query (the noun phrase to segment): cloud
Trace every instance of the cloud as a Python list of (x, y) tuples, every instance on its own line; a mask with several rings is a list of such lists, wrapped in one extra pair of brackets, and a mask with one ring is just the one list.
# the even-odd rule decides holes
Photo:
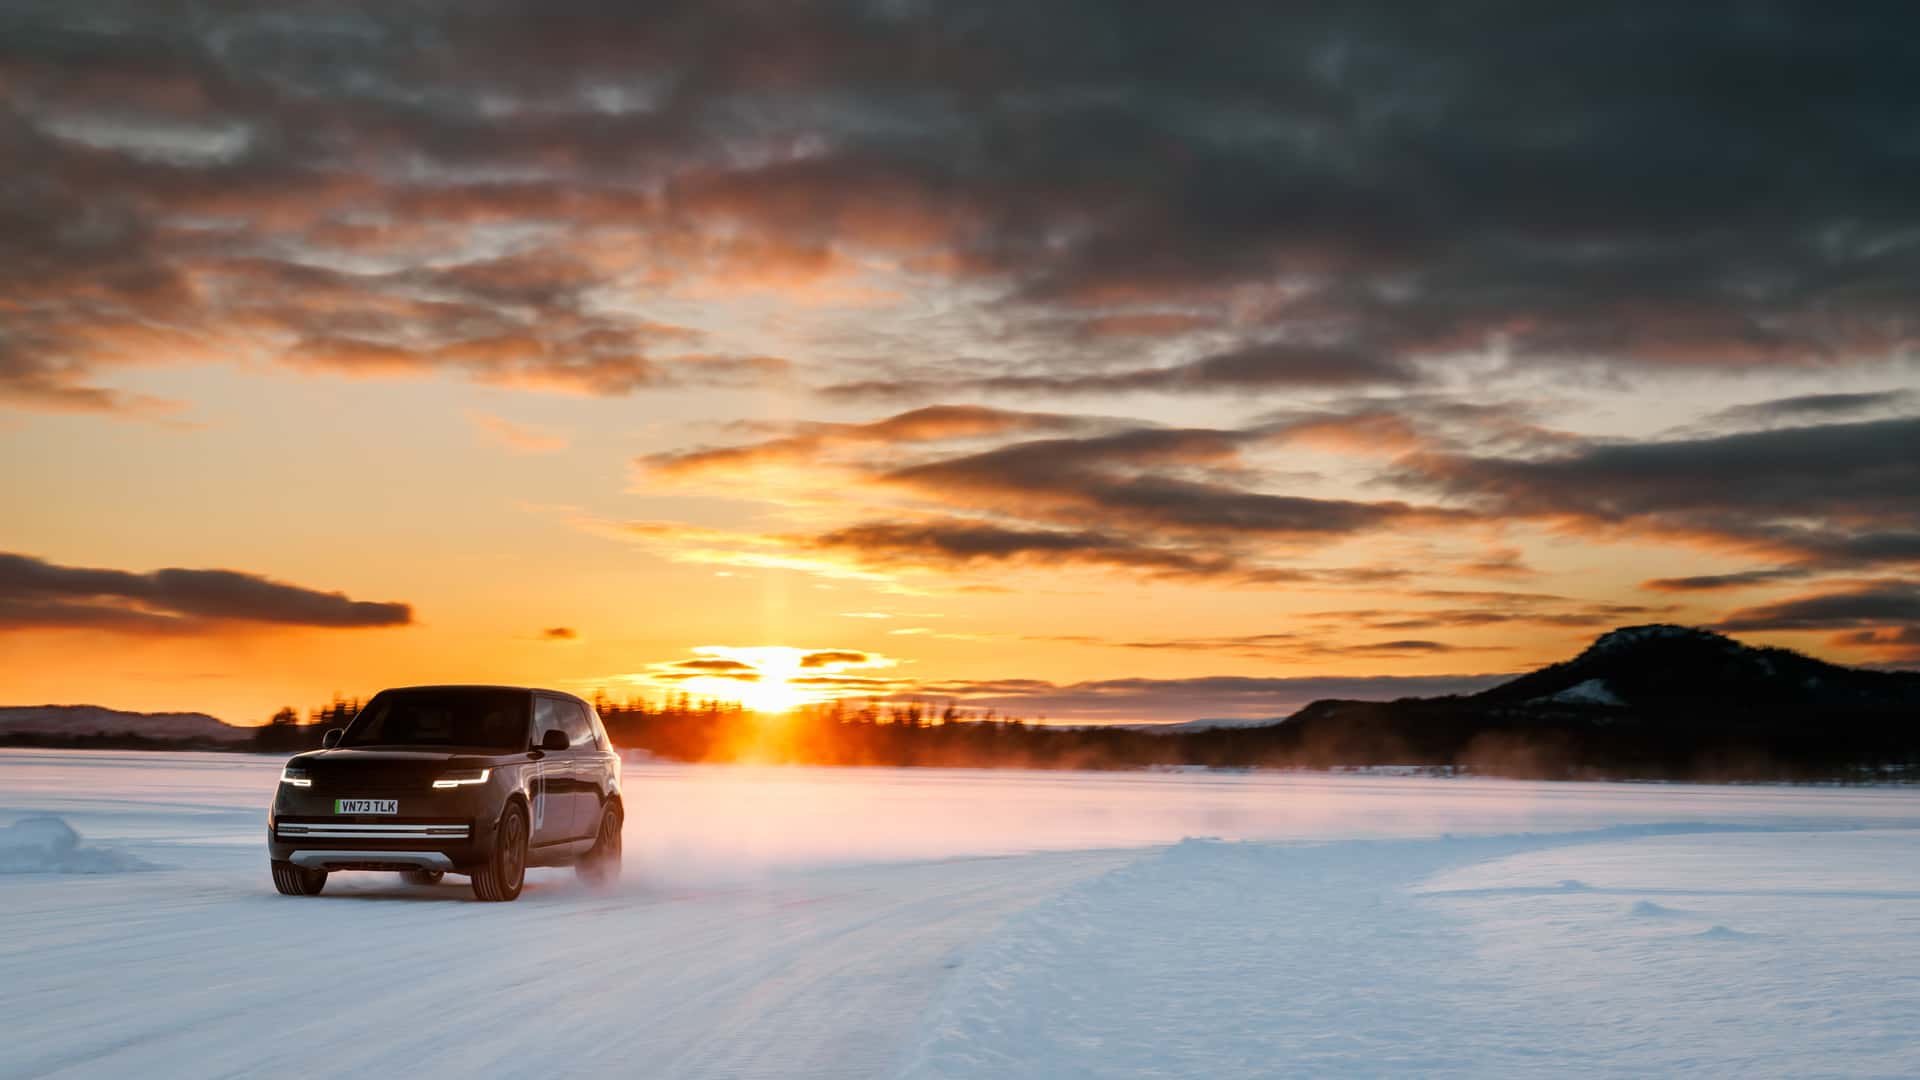
[(1358, 627), (1377, 632), (1429, 632), (1452, 629), (1465, 630), (1502, 626), (1565, 629), (1610, 628), (1629, 622), (1642, 622), (1672, 612), (1672, 607), (1610, 602), (1580, 601), (1554, 594), (1500, 591), (1398, 589), (1398, 596), (1419, 605), (1437, 602), (1462, 606), (1427, 607), (1423, 606), (1315, 611), (1295, 617), (1316, 626), (1323, 637)]
[(667, 666), (675, 672), (692, 672), (706, 675), (751, 676), (757, 678), (757, 672), (754, 666), (747, 662), (725, 659), (703, 658), (670, 662)]
[(1879, 581), (1827, 592), (1817, 592), (1736, 610), (1722, 618), (1715, 628), (1733, 632), (1879, 628), (1891, 625), (1920, 626), (1920, 584), (1908, 581)]
[(1082, 438), (1034, 440), (891, 471), (882, 479), (952, 505), (1017, 512), (1049, 520), (1080, 520), (1091, 514), (1117, 526), (1183, 533), (1204, 532), (1222, 541), (1241, 536), (1308, 538), (1359, 533), (1389, 525), (1465, 519), (1463, 512), (1390, 501), (1371, 502), (1298, 496), (1249, 489), (1236, 482), (1241, 448), (1260, 437), (1258, 432), (1138, 428)]
[(1731, 632), (1827, 632), (1830, 646), (1874, 656), (1881, 667), (1920, 663), (1920, 584), (1909, 580), (1878, 580), (1855, 582), (1729, 611), (1715, 627)]
[[(1761, 19), (1706, 3), (1647, 12), (1482, 0), (1440, 15), (1378, 0), (1318, 9), (1240, 3), (1199, 16), (1175, 6), (1030, 5), (700, 5), (697, 9), (507, 3), (455, 10), (331, 5), (262, 16), (238, 6), (180, 21), (152, 4), (107, 0), (83, 19), (57, 4), (5, 15), (0, 74), (9, 96), (0, 149), (18, 167), (0, 201), (0, 294), (13, 300), (0, 346), (0, 397), (19, 407), (120, 411), (143, 403), (109, 383), (120, 367), (257, 357), (334, 373), (438, 372), (513, 385), (613, 395), (698, 381), (785, 378), (715, 317), (697, 340), (658, 333), (651, 309), (686, 301), (899, 310), (808, 338), (829, 383), (901, 386), (936, 366), (987, 356), (968, 384), (1019, 392), (1210, 392), (1411, 385), (1437, 364), (1472, 355), (1507, 373), (1884, 369), (1912, 351), (1920, 249), (1902, 139), (1915, 96), (1912, 11), (1889, 5), (1836, 21), (1816, 5), (1776, 5)], [(1658, 77), (1621, 80), (1620, 56)]]
[(1864, 650), (1878, 657), (1877, 667), (1902, 668), (1920, 664), (1920, 626), (1907, 625), (1898, 627), (1856, 630), (1837, 635), (1832, 640), (1835, 645)]
[(1071, 374), (1008, 374), (945, 380), (916, 379), (855, 381), (825, 388), (826, 395), (839, 398), (904, 397), (976, 392), (993, 392), (1054, 395), (1139, 393), (1143, 392), (1206, 393), (1312, 389), (1345, 389), (1368, 386), (1410, 386), (1421, 380), (1418, 371), (1407, 361), (1358, 348), (1305, 346), (1285, 343), (1251, 344), (1172, 366)]
[(1902, 564), (1920, 560), (1920, 419), (1898, 418), (1778, 429), (1701, 438), (1639, 442), (1580, 442), (1550, 454), (1522, 459), (1449, 454), (1413, 455), (1396, 463), (1396, 480), (1457, 498), (1489, 517), (1539, 519), (1614, 539), (1673, 539), (1828, 566)]
[(220, 623), (254, 623), (331, 628), (368, 628), (408, 625), (413, 621), (410, 607), (404, 603), (355, 601), (338, 592), (321, 592), (238, 571), (167, 568), (146, 573), (60, 566), (24, 554), (0, 554), (0, 629), (83, 628), (137, 632), (189, 632)]
[[(1446, 507), (1289, 494), (1263, 489), (1274, 478), (1248, 456), (1253, 451), (1285, 446), (1310, 425), (1332, 426), (1324, 414), (1235, 429), (1153, 427), (1110, 418), (1017, 412), (973, 406), (932, 406), (861, 424), (786, 424), (793, 433), (743, 445), (659, 454), (639, 461), (651, 487), (664, 479), (698, 479), (703, 494), (730, 480), (754, 498), (767, 498), (763, 468), (792, 466), (815, 471), (782, 483), (778, 497), (784, 505), (805, 509), (806, 530), (733, 532), (656, 521), (602, 529), (669, 549), (676, 558), (824, 572), (955, 569), (985, 565), (1089, 566), (1153, 577), (1209, 578), (1253, 584), (1378, 582), (1407, 575), (1403, 568), (1293, 565), (1304, 546), (1411, 529), (1469, 524), (1473, 513)], [(1471, 572), (1508, 575), (1527, 572), (1514, 551), (1482, 555)], [(864, 516), (842, 524), (818, 524), (855, 505)], [(1356, 417), (1361, 427), (1383, 427), (1415, 437), (1404, 427)], [(816, 472), (831, 467), (831, 483)]]
[(793, 541), (797, 547), (843, 554), (857, 562), (875, 566), (898, 565), (949, 568), (971, 563), (1019, 563), (1038, 566), (1073, 564), (1128, 569), (1155, 574), (1212, 576), (1240, 569), (1232, 559), (1219, 555), (1158, 548), (1090, 530), (1019, 529), (960, 519), (946, 518), (910, 523), (874, 522), (850, 525)]
[(1717, 574), (1651, 579), (1640, 584), (1641, 589), (1662, 592), (1703, 592), (1750, 587), (1806, 577), (1812, 571), (1802, 568), (1773, 568)]
[(541, 639), (550, 642), (567, 642), (577, 640), (579, 635), (575, 628), (561, 626), (546, 628), (541, 631)]
[(1920, 393), (1904, 389), (1868, 392), (1808, 394), (1775, 399), (1722, 409), (1703, 419), (1703, 425), (1725, 424), (1742, 427), (1853, 419), (1876, 413), (1906, 410), (1920, 403)]
[(816, 464), (838, 449), (956, 441), (1031, 431), (1061, 431), (1097, 425), (1096, 419), (1045, 413), (1020, 412), (973, 405), (929, 405), (861, 424), (814, 424), (786, 425), (795, 430), (772, 439), (738, 446), (666, 452), (637, 459), (636, 464), (650, 473), (671, 476), (732, 471), (783, 463)]
[(799, 665), (800, 669), (835, 669), (868, 666), (874, 658), (865, 652), (853, 650), (824, 650), (808, 653), (800, 658)]

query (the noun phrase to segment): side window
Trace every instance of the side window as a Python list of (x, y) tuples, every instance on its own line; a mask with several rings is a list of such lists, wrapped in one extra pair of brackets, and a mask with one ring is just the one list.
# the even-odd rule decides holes
[(563, 720), (564, 713), (568, 711), (560, 701), (543, 696), (535, 696), (534, 727), (531, 745), (536, 746), (547, 731), (559, 729), (572, 735)]
[(595, 747), (595, 738), (594, 733), (588, 721), (587, 710), (576, 702), (559, 701), (557, 705), (562, 729), (567, 733), (571, 747), (575, 749), (583, 749)]

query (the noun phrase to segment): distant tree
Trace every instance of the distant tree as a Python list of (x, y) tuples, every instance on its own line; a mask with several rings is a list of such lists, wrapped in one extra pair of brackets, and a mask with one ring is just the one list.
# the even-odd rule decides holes
[(304, 741), (297, 712), (291, 707), (283, 707), (272, 716), (268, 723), (256, 729), (253, 741), (255, 749), (265, 752), (283, 752), (300, 749)]

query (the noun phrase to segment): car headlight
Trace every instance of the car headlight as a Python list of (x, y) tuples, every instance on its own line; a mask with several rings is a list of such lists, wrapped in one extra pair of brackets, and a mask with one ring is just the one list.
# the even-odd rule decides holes
[(437, 789), (448, 789), (466, 785), (484, 783), (490, 775), (490, 769), (481, 769), (452, 771), (433, 781), (433, 787)]
[(307, 770), (293, 767), (285, 767), (280, 778), (281, 783), (302, 788), (311, 787), (312, 780)]

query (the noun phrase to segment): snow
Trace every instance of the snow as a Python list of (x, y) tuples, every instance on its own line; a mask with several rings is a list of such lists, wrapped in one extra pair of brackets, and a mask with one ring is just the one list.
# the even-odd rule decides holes
[(1696, 628), (1672, 624), (1647, 624), (1636, 626), (1619, 628), (1600, 635), (1587, 651), (1596, 654), (1622, 649), (1650, 641), (1693, 639), (1712, 639), (1731, 645), (1731, 641), (1720, 634)]
[(1623, 706), (1627, 703), (1616, 695), (1601, 677), (1586, 680), (1553, 694), (1533, 701), (1580, 705)]
[(1560, 784), (1374, 776), (1049, 773), (628, 766), (628, 877), (615, 892), (586, 891), (565, 871), (536, 871), (518, 904), (478, 905), (459, 879), (419, 889), (382, 874), (338, 875), (319, 899), (277, 897), (264, 871), (263, 812), (280, 760), (246, 755), (1, 751), (0, 850), (106, 851), (154, 865), (146, 873), (0, 874), (0, 1076), (460, 1075), (521, 1076), (610, 1072), (677, 1077), (982, 1077), (1366, 1075), (1920, 1075), (1920, 801), (1909, 790)]
[[(1631, 826), (1580, 834), (1292, 845), (1189, 841), (1083, 884), (1015, 918), (1004, 933), (976, 948), (928, 1020), (905, 1074), (911, 1078), (1385, 1076), (1915, 1075), (1920, 1072), (1917, 905), (1920, 901), (1920, 845), (1911, 831), (1700, 833)], [(1687, 911), (1644, 898), (1685, 899)]]
[(146, 868), (145, 862), (124, 853), (83, 846), (79, 833), (57, 816), (36, 816), (22, 818), (0, 829), (0, 873), (115, 873)]

